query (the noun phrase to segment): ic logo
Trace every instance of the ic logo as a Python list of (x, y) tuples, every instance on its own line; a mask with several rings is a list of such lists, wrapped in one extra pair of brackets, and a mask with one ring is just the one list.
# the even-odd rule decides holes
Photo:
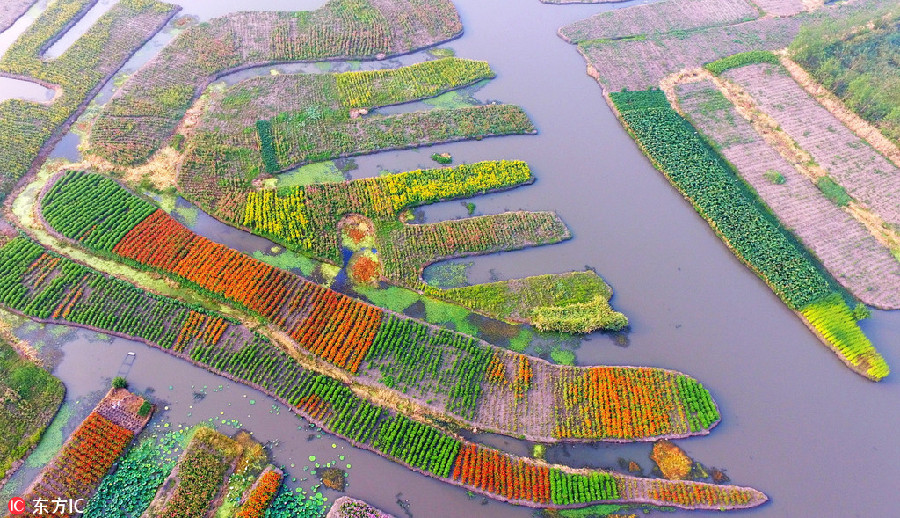
[(17, 497), (13, 497), (8, 503), (8, 510), (11, 515), (20, 515), (25, 513), (26, 507), (26, 503), (24, 499)]

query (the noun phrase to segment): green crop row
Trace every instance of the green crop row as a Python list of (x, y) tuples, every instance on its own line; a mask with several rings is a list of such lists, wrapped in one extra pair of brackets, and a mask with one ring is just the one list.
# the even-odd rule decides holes
[(397, 458), (414, 467), (433, 474), (441, 478), (448, 478), (461, 445), (459, 441), (435, 428), (409, 419), (399, 414), (383, 422), (376, 438), (373, 443), (373, 447), (386, 455)]
[(428, 61), (401, 68), (366, 71), (356, 71), (337, 74), (336, 79), (342, 105), (348, 108), (361, 108), (392, 105), (429, 97), (495, 76), (487, 62), (467, 60), (450, 57), (433, 61)]
[(563, 505), (615, 500), (619, 499), (618, 489), (614, 477), (607, 473), (593, 473), (589, 475), (566, 473), (556, 469), (551, 469), (549, 473), (550, 478), (551, 500), (554, 504)]
[(773, 52), (764, 50), (753, 50), (726, 57), (713, 62), (707, 63), (704, 67), (715, 75), (719, 75), (727, 70), (740, 67), (751, 64), (762, 63), (780, 64), (779, 58)]
[(442, 393), (448, 397), (447, 410), (467, 418), (474, 417), (478, 400), (481, 394), (481, 386), (492, 351), (473, 338), (442, 329), (436, 331), (419, 322), (389, 314), (380, 328), (366, 357), (367, 366), (380, 372), (383, 383), (402, 392), (412, 391), (426, 398)]
[(653, 90), (649, 91), (612, 93), (611, 97), (627, 127), (653, 162), (690, 201), (698, 212), (710, 223), (739, 257), (750, 265), (791, 309), (797, 310), (833, 291), (829, 281), (792, 236), (778, 224), (747, 186), (740, 181), (733, 170), (687, 121), (671, 108), (663, 92)]
[(863, 370), (867, 376), (875, 380), (879, 380), (889, 374), (889, 367), (884, 359), (877, 351), (858, 325), (853, 312), (839, 294), (832, 294), (803, 308), (801, 312), (815, 329), (833, 346), (838, 349), (843, 357), (853, 365)]
[(114, 181), (101, 175), (78, 172), (70, 172), (61, 177), (42, 199), (41, 206), (42, 213), (48, 224), (65, 237), (77, 240), (92, 248), (108, 252), (137, 224), (156, 210), (153, 205), (125, 191)]
[(887, 374), (887, 366), (865, 337), (832, 281), (812, 259), (792, 235), (779, 224), (747, 185), (741, 182), (732, 168), (700, 135), (690, 124), (673, 110), (662, 91), (614, 92), (611, 97), (628, 129), (652, 161), (685, 196), (726, 242), (736, 255), (749, 265), (791, 309), (801, 312), (822, 334), (846, 360), (876, 380)]
[(721, 416), (709, 392), (697, 381), (682, 375), (678, 375), (676, 379), (680, 396), (686, 411), (686, 418), (691, 431), (696, 432), (709, 429), (710, 425), (720, 420)]

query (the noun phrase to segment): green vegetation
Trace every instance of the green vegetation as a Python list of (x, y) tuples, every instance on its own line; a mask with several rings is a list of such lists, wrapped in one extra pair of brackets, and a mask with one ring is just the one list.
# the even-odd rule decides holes
[(768, 180), (773, 184), (778, 185), (783, 185), (786, 181), (785, 177), (778, 171), (773, 169), (769, 169), (764, 174), (767, 180)]
[(0, 479), (4, 478), (14, 462), (20, 460), (32, 447), (36, 445), (62, 403), (65, 390), (61, 382), (44, 369), (27, 359), (22, 357), (6, 341), (0, 340), (0, 394), (2, 398), (0, 405)]
[(154, 406), (148, 401), (144, 400), (138, 410), (137, 414), (142, 417), (147, 417)]
[(614, 92), (611, 97), (631, 133), (654, 163), (691, 202), (700, 215), (709, 221), (737, 255), (751, 266), (791, 309), (797, 310), (833, 292), (828, 280), (794, 239), (779, 225), (720, 155), (708, 145), (690, 124), (673, 110), (662, 91)]
[(434, 153), (430, 156), (432, 160), (442, 165), (447, 165), (452, 164), (453, 160), (452, 156), (447, 153)]
[(790, 56), (811, 74), (813, 78), (837, 95), (849, 108), (874, 125), (886, 136), (895, 143), (900, 143), (900, 104), (897, 93), (900, 89), (900, 68), (896, 65), (900, 57), (900, 14), (894, 6), (891, 11), (879, 10), (874, 12), (866, 10), (844, 20), (829, 20), (804, 26), (789, 48)]
[[(446, 330), (432, 331), (427, 327), (410, 319), (388, 315), (385, 324), (380, 327), (366, 358), (369, 367), (379, 370), (383, 378), (389, 378), (395, 389), (404, 391), (411, 390), (421, 391), (427, 394), (444, 392), (448, 400), (445, 408), (468, 419), (474, 418), (478, 402), (481, 395), (484, 374), (492, 355), (492, 350), (473, 338)], [(456, 359), (452, 362), (446, 362), (445, 357), (452, 354)]]
[[(737, 256), (747, 263), (791, 309), (801, 312), (816, 327), (827, 325), (822, 334), (836, 349), (841, 357), (859, 372), (876, 381), (887, 374), (887, 366), (865, 337), (833, 283), (788, 232), (776, 222), (767, 209), (737, 176), (728, 163), (701, 138), (691, 125), (674, 111), (661, 91), (614, 92), (611, 97), (628, 129), (656, 166), (691, 202), (695, 208), (713, 227)], [(822, 311), (834, 312), (838, 321), (822, 321)], [(834, 300), (840, 300), (849, 317), (844, 318), (842, 309), (834, 305)]]
[(113, 389), (122, 389), (127, 388), (128, 384), (125, 378), (121, 376), (117, 376), (113, 378), (111, 385)]
[(578, 503), (607, 500), (615, 500), (619, 498), (619, 494), (615, 479), (608, 474), (595, 473), (587, 475), (564, 473), (557, 469), (550, 469), (551, 498), (553, 503), (561, 505), (567, 505)]
[(46, 144), (62, 132), (82, 108), (83, 104), (108, 80), (141, 45), (161, 28), (175, 12), (173, 6), (149, 0), (122, 0), (115, 5), (64, 53), (54, 60), (44, 61), (41, 57), (45, 48), (69, 27), (71, 22), (89, 9), (95, 2), (91, 0), (60, 0), (51, 4), (5, 53), (0, 60), (0, 71), (10, 74), (31, 77), (40, 82), (59, 86), (62, 91), (50, 105), (14, 99), (0, 103), (0, 139), (4, 144), (0, 150), (0, 200), (10, 191), (13, 184), (31, 168)]
[(703, 66), (715, 75), (719, 75), (727, 70), (757, 63), (771, 63), (776, 65), (780, 64), (779, 58), (772, 51), (758, 50), (753, 50), (729, 56), (707, 64)]
[(816, 185), (829, 200), (841, 207), (847, 206), (852, 199), (843, 187), (837, 183), (829, 176), (822, 176), (816, 181)]
[(147, 509), (159, 488), (176, 465), (177, 457), (175, 453), (179, 448), (183, 448), (189, 437), (182, 431), (154, 435), (146, 436), (123, 457), (114, 473), (104, 478), (94, 496), (88, 501), (84, 514), (84, 518), (131, 518), (139, 516)]
[(347, 72), (335, 75), (342, 105), (348, 108), (363, 108), (375, 106), (387, 106), (435, 96), (441, 93), (487, 79), (496, 77), (487, 62), (467, 60), (451, 57), (433, 61), (429, 61), (395, 69)]
[(513, 322), (531, 321), (540, 330), (554, 330), (577, 333), (586, 333), (597, 329), (620, 330), (628, 325), (627, 317), (611, 308), (608, 302), (613, 293), (611, 289), (595, 272), (573, 272), (568, 274), (534, 276), (519, 280), (497, 282), (442, 290), (436, 295), (497, 318)]
[(837, 294), (833, 294), (804, 308), (802, 313), (817, 331), (824, 337), (826, 341), (839, 351), (852, 366), (863, 370), (868, 377), (877, 380), (889, 375), (889, 367), (883, 358), (877, 351), (859, 327), (856, 316), (843, 299)]
[[(63, 176), (54, 187), (42, 200), (42, 213), (48, 224), (58, 232), (68, 238), (81, 240), (89, 247), (108, 252), (117, 244), (128, 231), (154, 211), (155, 207), (123, 190), (117, 183), (110, 179), (100, 175), (81, 172), (71, 172)], [(91, 202), (102, 199), (103, 203)]]

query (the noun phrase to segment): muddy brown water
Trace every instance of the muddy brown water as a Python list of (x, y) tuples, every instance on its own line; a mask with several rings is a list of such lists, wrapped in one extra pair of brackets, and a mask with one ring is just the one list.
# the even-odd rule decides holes
[[(360, 157), (351, 177), (373, 176), (381, 169), (401, 170), (434, 166), (429, 157), (435, 151), (450, 151), (457, 163), (506, 158), (527, 160), (538, 180), (531, 186), (473, 199), (478, 214), (523, 209), (557, 211), (575, 236), (563, 244), (466, 260), (472, 282), (594, 267), (615, 289), (613, 305), (632, 320), (626, 348), (602, 333), (586, 337), (576, 350), (578, 363), (658, 366), (680, 370), (702, 381), (713, 392), (724, 418), (709, 436), (678, 441), (698, 462), (725, 469), (732, 482), (764, 490), (772, 500), (761, 508), (734, 514), (763, 517), (806, 516), (894, 517), (899, 504), (900, 452), (895, 434), (900, 427), (900, 312), (877, 312), (861, 325), (896, 372), (880, 383), (874, 384), (847, 370), (757, 278), (737, 261), (686, 202), (647, 161), (614, 118), (576, 50), (556, 36), (556, 28), (614, 6), (549, 6), (534, 0), (456, 0), (467, 32), (449, 45), (460, 57), (488, 60), (499, 76), (474, 93), (481, 101), (498, 100), (523, 106), (539, 129), (540, 135), (490, 139)], [(399, 517), (407, 516), (398, 499), (417, 517), (529, 517), (533, 511), (468, 496), (465, 491), (415, 474), (372, 453), (356, 450), (333, 436), (311, 437), (307, 425), (251, 389), (221, 379), (150, 348), (123, 340), (103, 341), (83, 330), (65, 337), (56, 372), (68, 386), (68, 402), (97, 402), (128, 350), (138, 354), (129, 378), (135, 390), (150, 390), (170, 409), (162, 416), (175, 426), (208, 419), (237, 419), (260, 439), (278, 441), (272, 452), (293, 476), (304, 476), (309, 454), (327, 462), (342, 454), (351, 465), (348, 494), (366, 500)], [(649, 444), (597, 445), (551, 447), (547, 458), (575, 466), (615, 467), (619, 457), (633, 459), (649, 472)], [(223, 226), (201, 214), (193, 227), (200, 233), (244, 251), (265, 250), (269, 242)], [(185, 12), (205, 19), (231, 10), (258, 8), (258, 1), (198, 2), (184, 2)], [(425, 221), (466, 216), (466, 209), (457, 201), (424, 208)], [(172, 37), (171, 30), (154, 38), (125, 68), (134, 70)], [(515, 452), (527, 451), (528, 444), (493, 435), (482, 440)], [(62, 142), (55, 155), (77, 159), (77, 135)], [(318, 2), (284, 2), (266, 8), (313, 8)], [(713, 513), (679, 511), (665, 516), (720, 516)], [(206, 384), (208, 395), (196, 401), (192, 393)], [(103, 103), (115, 89), (109, 84), (97, 99)]]

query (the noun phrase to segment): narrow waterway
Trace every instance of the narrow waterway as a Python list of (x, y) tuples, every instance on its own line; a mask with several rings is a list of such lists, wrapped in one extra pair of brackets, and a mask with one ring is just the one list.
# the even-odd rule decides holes
[[(843, 366), (752, 272), (739, 263), (689, 205), (647, 161), (614, 118), (576, 49), (556, 36), (556, 28), (613, 6), (551, 6), (532, 0), (457, 0), (466, 34), (449, 44), (460, 57), (488, 60), (499, 76), (474, 92), (481, 101), (497, 100), (523, 106), (540, 130), (537, 136), (505, 137), (360, 157), (351, 177), (373, 176), (383, 169), (398, 170), (434, 166), (429, 157), (435, 151), (450, 151), (456, 163), (496, 159), (523, 159), (531, 165), (538, 180), (531, 186), (473, 199), (478, 215), (520, 209), (557, 211), (575, 236), (562, 244), (472, 259), (471, 282), (594, 267), (614, 288), (613, 306), (630, 317), (632, 327), (625, 342), (600, 333), (586, 337), (576, 351), (578, 364), (648, 365), (676, 369), (698, 378), (711, 390), (723, 413), (723, 422), (708, 435), (678, 442), (704, 465), (725, 468), (733, 483), (752, 486), (766, 492), (772, 500), (761, 508), (734, 514), (776, 518), (787, 516), (844, 516), (893, 517), (900, 506), (900, 454), (895, 437), (900, 425), (900, 349), (900, 312), (878, 312), (862, 326), (896, 372), (879, 384), (870, 383)], [(128, 350), (137, 350), (138, 361), (130, 377), (138, 390), (151, 389), (169, 405), (173, 423), (190, 422), (191, 385), (215, 387), (226, 382), (151, 349), (117, 340), (110, 344), (77, 337), (61, 348), (63, 355), (57, 371), (70, 388), (69, 398), (99, 391)], [(399, 517), (406, 516), (395, 495), (402, 491), (416, 517), (530, 516), (530, 510), (468, 498), (465, 491), (419, 476), (372, 454), (344, 448), (353, 456), (349, 494), (366, 499)], [(254, 391), (228, 383), (223, 390), (208, 395), (192, 416), (202, 421), (225, 409), (265, 440), (281, 439), (275, 456), (302, 461), (323, 445), (344, 444), (331, 437), (307, 442), (308, 432), (283, 410), (280, 416), (267, 417), (272, 404), (257, 394), (255, 412), (248, 412), (242, 397)], [(548, 458), (578, 466), (615, 466), (619, 457), (633, 458), (649, 471), (649, 444), (554, 447)], [(246, 251), (266, 249), (268, 242), (205, 220), (201, 214), (198, 225), (207, 236)], [(184, 1), (185, 13), (205, 19), (232, 9), (257, 9), (257, 4), (243, 0), (216, 2)], [(466, 216), (466, 208), (456, 201), (423, 209), (427, 221)], [(129, 65), (132, 69), (150, 57), (171, 35), (171, 30), (153, 40)], [(72, 134), (67, 148), (58, 148), (55, 155), (76, 158), (78, 137)], [(294, 2), (271, 2), (271, 8), (306, 8)], [(680, 511), (667, 516), (718, 516)], [(104, 102), (114, 90), (110, 84), (97, 100)]]

